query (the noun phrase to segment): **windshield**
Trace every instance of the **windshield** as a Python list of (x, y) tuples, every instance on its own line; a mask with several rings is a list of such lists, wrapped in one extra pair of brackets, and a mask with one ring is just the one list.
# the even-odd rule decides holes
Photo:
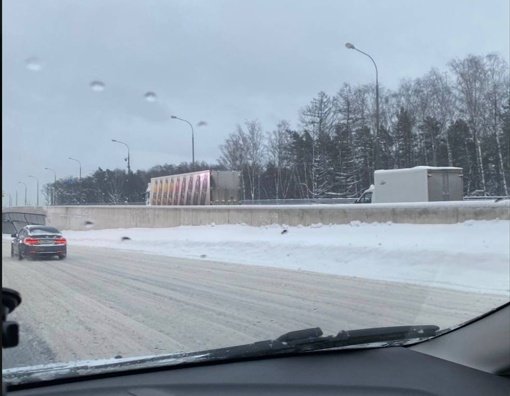
[[(509, 3), (503, 0), (458, 2), (390, 0), (380, 1), (304, 0), (211, 1), (3, 0), (2, 218), (2, 274), (4, 285), (21, 293), (22, 304), (8, 317), (20, 323), (20, 346), (3, 350), (3, 371), (56, 363), (61, 364), (192, 353), (275, 339), (290, 332), (317, 328), (343, 345), (343, 331), (410, 325), (391, 338), (420, 338), (416, 326), (428, 326), (427, 337), (458, 326), (509, 301), (510, 219)], [(31, 235), (60, 231), (66, 237), (38, 242), (25, 237), (14, 243), (11, 234), (20, 230), (8, 213), (39, 216), (47, 227), (30, 230)], [(358, 339), (368, 344), (378, 337), (364, 336)]]

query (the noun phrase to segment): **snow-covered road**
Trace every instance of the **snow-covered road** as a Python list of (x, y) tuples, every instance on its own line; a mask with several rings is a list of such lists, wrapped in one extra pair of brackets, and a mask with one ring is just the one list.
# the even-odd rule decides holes
[(495, 293), (510, 296), (510, 222), (501, 220), (487, 221), (470, 221), (458, 224), (420, 225), (383, 223), (368, 224), (356, 222), (346, 225), (299, 227), (284, 228), (280, 226), (258, 227), (234, 225), (182, 227), (159, 229), (130, 229), (71, 231), (63, 232), (72, 246), (94, 246), (178, 257), (198, 259), (203, 258), (224, 262), (264, 266), (358, 277), (377, 280), (399, 281), (422, 285), (443, 287), (482, 293)]

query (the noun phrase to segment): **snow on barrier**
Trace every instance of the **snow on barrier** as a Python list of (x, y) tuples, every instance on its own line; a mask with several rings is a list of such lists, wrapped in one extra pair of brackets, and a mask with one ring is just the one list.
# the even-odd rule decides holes
[[(44, 208), (47, 216), (47, 223), (64, 230), (83, 230), (89, 228), (100, 229), (123, 228), (152, 228), (173, 227), (185, 225), (230, 224), (244, 224), (254, 226), (277, 224), (292, 226), (308, 226), (316, 224), (344, 224), (356, 221), (371, 223), (382, 223), (387, 222), (417, 224), (449, 224), (473, 220), (491, 220), (495, 219), (510, 220), (510, 200), (502, 200), (498, 202), (476, 201), (420, 203), (374, 204), (321, 205), (263, 206), (212, 206), (200, 207), (192, 206), (152, 207), (130, 206), (52, 206)], [(21, 208), (8, 208), (17, 210)]]

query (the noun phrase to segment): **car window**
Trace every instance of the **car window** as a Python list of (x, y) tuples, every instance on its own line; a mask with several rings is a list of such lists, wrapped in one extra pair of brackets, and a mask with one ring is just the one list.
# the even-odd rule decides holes
[(33, 235), (39, 235), (54, 234), (58, 234), (59, 232), (58, 230), (54, 228), (50, 228), (46, 227), (47, 228), (31, 228), (30, 230), (30, 234)]

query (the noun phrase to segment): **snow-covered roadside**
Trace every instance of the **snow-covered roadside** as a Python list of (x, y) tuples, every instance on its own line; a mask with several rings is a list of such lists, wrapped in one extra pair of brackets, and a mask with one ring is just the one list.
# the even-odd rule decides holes
[(70, 245), (93, 246), (142, 252), (175, 257), (197, 258), (241, 264), (256, 265), (384, 280), (398, 281), (484, 293), (510, 295), (510, 222), (503, 220), (472, 221), (456, 224), (439, 225), (383, 224), (353, 222), (347, 225), (300, 227), (252, 227), (240, 225), (203, 226), (156, 229), (116, 229), (106, 230), (64, 231)]

